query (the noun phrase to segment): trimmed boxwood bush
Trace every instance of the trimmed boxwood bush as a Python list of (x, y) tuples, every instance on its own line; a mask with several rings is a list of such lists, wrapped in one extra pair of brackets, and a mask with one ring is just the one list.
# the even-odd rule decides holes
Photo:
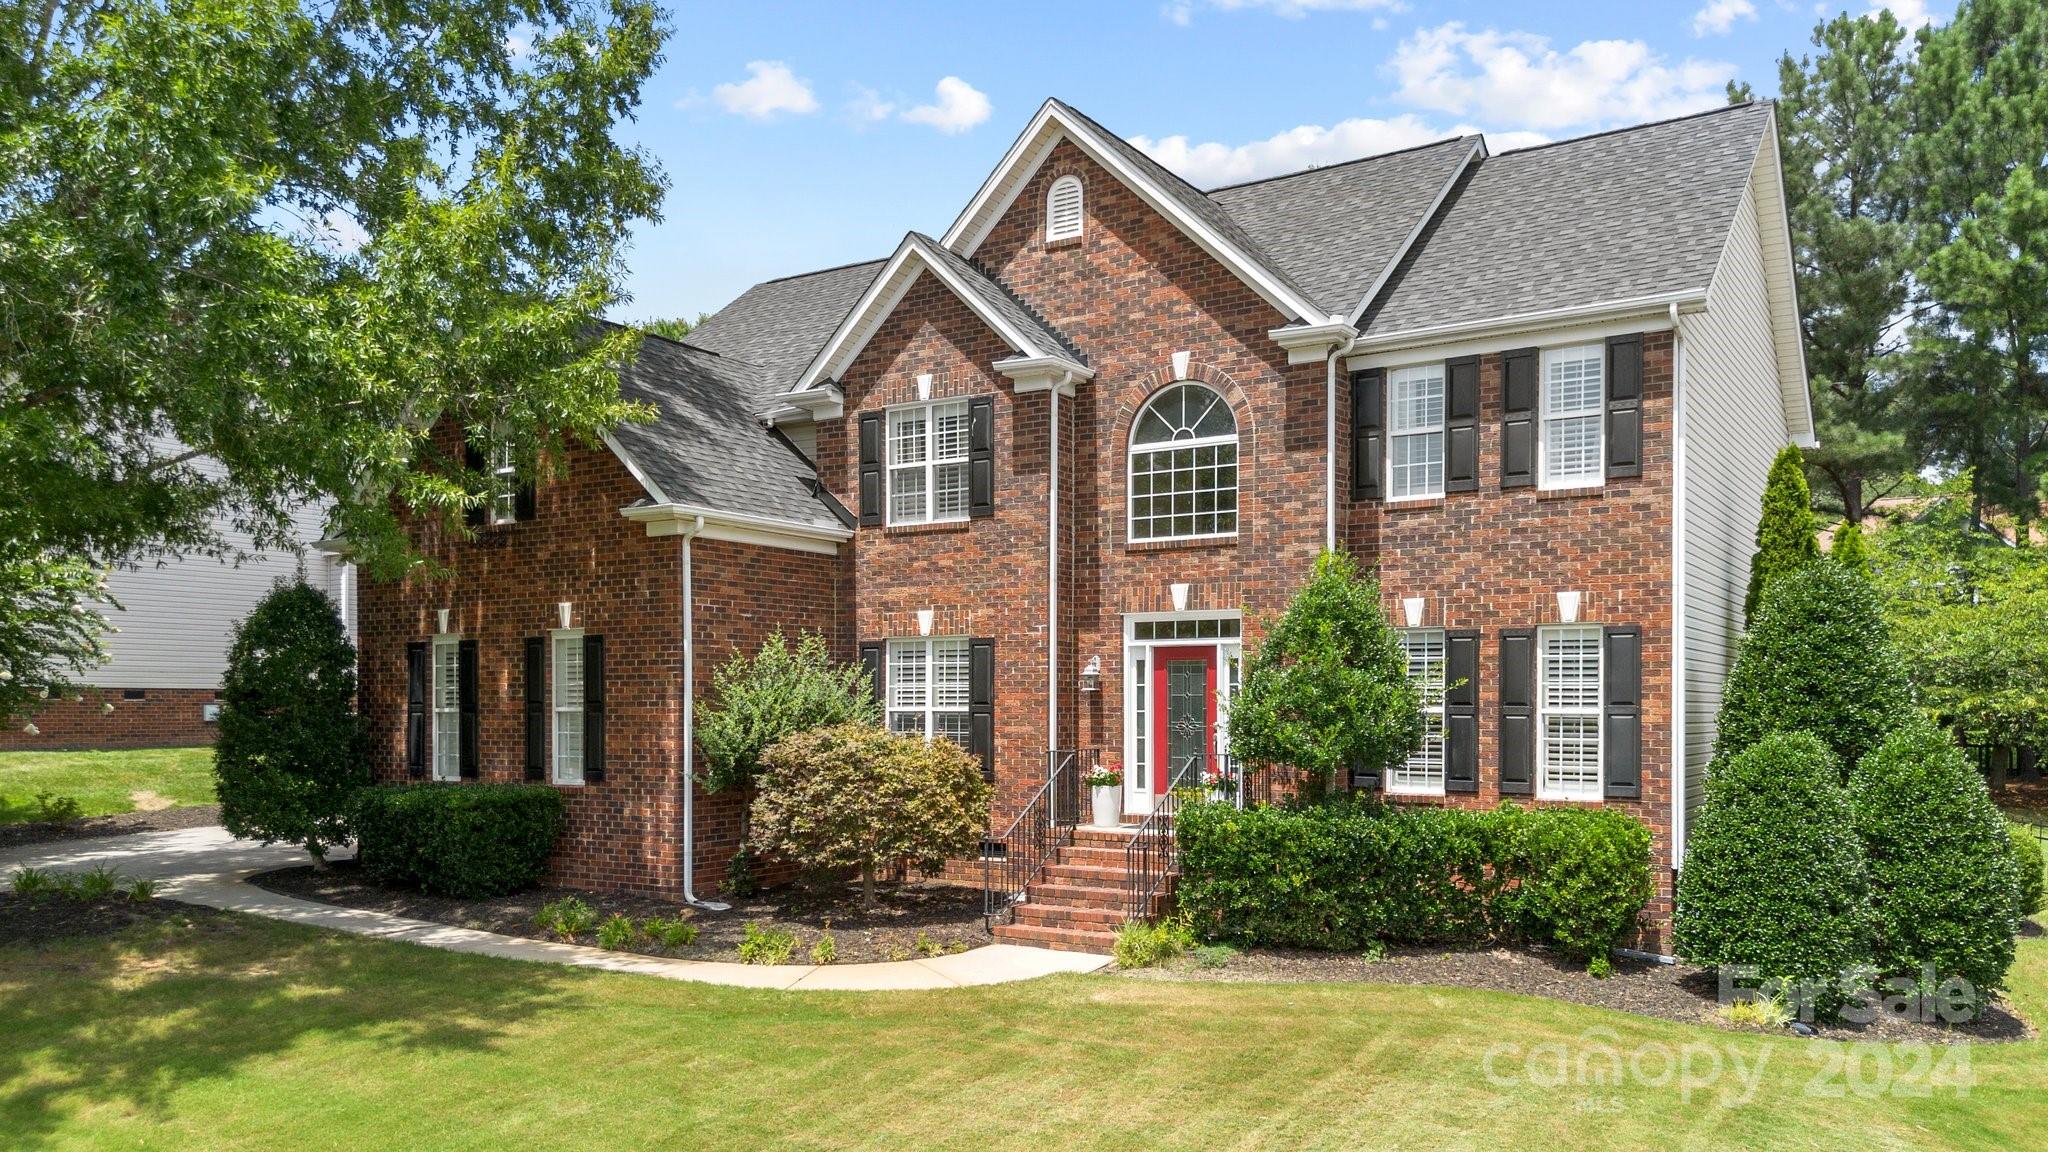
[(2044, 909), (2044, 888), (2048, 888), (2048, 876), (2044, 876), (2043, 854), (2038, 841), (2029, 829), (2015, 825), (2008, 825), (2011, 851), (2017, 873), (2017, 916), (2022, 919), (2035, 915)]
[[(1709, 768), (1705, 800), (1692, 824), (1688, 854), (1676, 888), (1675, 943), (1678, 956), (1700, 965), (1752, 965), (1765, 981), (1833, 986), (1842, 974), (1868, 961), (1868, 881), (1863, 852), (1835, 758), (1814, 734), (1775, 733), (1739, 754), (1718, 758)], [(1829, 994), (1815, 997), (1823, 1011), (1837, 1001)]]
[(1856, 831), (1864, 845), (1871, 881), (1876, 930), (1875, 961), (1884, 973), (1916, 977), (1931, 966), (1936, 984), (1953, 976), (1969, 981), (1980, 996), (2001, 987), (2014, 957), (2014, 937), (2018, 924), (2019, 881), (2007, 829), (1982, 780), (1948, 734), (1922, 719), (1897, 730), (1851, 774), (1850, 793)]
[(1181, 810), (1176, 822), (1181, 871), (1176, 890), (1181, 909), (1201, 935), (1256, 944), (1354, 950), (1377, 942), (1448, 943), (1520, 938), (1550, 944), (1578, 957), (1599, 959), (1629, 937), (1652, 890), (1648, 829), (1625, 812), (1505, 807), (1490, 811), (1432, 808), (1391, 808), (1369, 800), (1348, 800), (1302, 808), (1266, 807), (1240, 811), (1224, 804), (1195, 804)]
[(468, 898), (502, 895), (534, 885), (540, 878), (563, 824), (563, 802), (557, 791), (546, 785), (496, 784), (410, 784), (371, 787), (358, 794), (354, 817), (359, 860), (367, 873), (381, 882), (415, 887), (431, 893)]

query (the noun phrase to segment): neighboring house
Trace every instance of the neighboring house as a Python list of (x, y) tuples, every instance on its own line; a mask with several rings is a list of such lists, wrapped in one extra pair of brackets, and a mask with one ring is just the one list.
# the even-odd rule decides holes
[(113, 629), (104, 639), (108, 660), (84, 678), (86, 687), (74, 697), (53, 699), (30, 718), (34, 733), (19, 723), (0, 733), (0, 749), (102, 749), (188, 746), (212, 743), (215, 732), (216, 701), (233, 629), (277, 581), (302, 573), (307, 581), (336, 598), (347, 624), (353, 625), (353, 569), (338, 558), (313, 549), (323, 529), (321, 515), (309, 511), (294, 517), (297, 538), (307, 546), (302, 556), (256, 550), (249, 534), (224, 521), (217, 526), (229, 548), (247, 555), (239, 564), (204, 557), (158, 560), (147, 558), (110, 574), (107, 589), (114, 603), (103, 607)]
[[(1414, 804), (1599, 803), (1632, 811), (1654, 830), (1659, 861), (1676, 869), (1735, 638), (1761, 484), (1778, 447), (1812, 438), (1771, 105), (1755, 104), (1494, 156), (1477, 135), (1203, 194), (1069, 106), (1049, 100), (943, 236), (910, 233), (889, 259), (758, 284), (678, 344), (650, 337), (623, 382), (661, 414), (573, 457), (521, 516), (469, 543), (421, 528), (422, 546), (454, 564), (451, 579), (364, 589), (364, 688), (385, 778), (552, 780), (570, 792), (557, 880), (600, 887), (713, 891), (738, 840), (738, 800), (686, 791), (692, 713), (716, 664), (774, 629), (814, 629), (874, 671), (892, 730), (960, 741), (995, 780), (997, 833), (1041, 789), (1059, 753), (1117, 756), (1126, 767), (1126, 811), (1146, 813), (1174, 767), (1219, 758), (1242, 657), (1333, 544), (1375, 566), (1418, 677), (1452, 684), (1424, 750), (1385, 777), (1352, 781)], [(1037, 887), (1007, 935), (1073, 945), (1107, 938)], [(1673, 872), (1662, 869), (1645, 946), (1663, 947)]]

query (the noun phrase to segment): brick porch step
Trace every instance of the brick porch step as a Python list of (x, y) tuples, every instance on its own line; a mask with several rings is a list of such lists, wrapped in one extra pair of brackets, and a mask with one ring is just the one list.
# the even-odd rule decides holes
[(1034, 903), (1028, 901), (1015, 907), (1016, 922), (1049, 926), (1063, 926), (1080, 928), (1091, 931), (1116, 931), (1124, 922), (1127, 915), (1123, 908), (1090, 907), (1061, 903)]
[(1075, 951), (1107, 954), (1112, 949), (1116, 935), (1110, 931), (1085, 930), (1071, 927), (1016, 923), (997, 924), (993, 930), (994, 937), (1010, 942), (1036, 945), (1062, 951)]

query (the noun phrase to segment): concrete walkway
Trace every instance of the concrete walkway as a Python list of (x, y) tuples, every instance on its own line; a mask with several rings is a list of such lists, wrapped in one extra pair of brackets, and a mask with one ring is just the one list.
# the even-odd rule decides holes
[(157, 895), (190, 903), (367, 936), (454, 951), (732, 986), (802, 990), (893, 990), (938, 989), (1019, 981), (1058, 973), (1095, 971), (1108, 963), (1107, 957), (998, 944), (928, 959), (863, 964), (754, 966), (736, 963), (673, 960), (471, 930), (379, 912), (344, 908), (272, 893), (247, 882), (252, 874), (306, 862), (302, 849), (233, 839), (223, 828), (204, 828), (40, 844), (0, 852), (0, 877), (24, 866), (71, 873), (107, 864), (127, 877), (155, 879)]

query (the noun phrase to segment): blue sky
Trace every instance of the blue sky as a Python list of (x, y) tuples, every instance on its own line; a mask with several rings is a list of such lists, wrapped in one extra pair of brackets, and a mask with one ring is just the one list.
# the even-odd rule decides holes
[[(889, 254), (907, 229), (942, 233), (1046, 95), (1064, 98), (1203, 188), (1354, 158), (1479, 128), (1496, 150), (1717, 106), (1731, 76), (1773, 95), (1779, 54), (1804, 52), (1820, 14), (1868, 11), (1870, 0), (1673, 0), (1669, 2), (1431, 3), (1424, 0), (1139, 0), (1133, 3), (953, 3), (852, 4), (676, 3), (666, 62), (646, 87), (640, 119), (625, 130), (662, 160), (672, 184), (661, 223), (637, 232), (622, 319), (714, 312), (755, 281)], [(1948, 0), (1907, 0), (1887, 5), (1909, 25), (1946, 16)]]

